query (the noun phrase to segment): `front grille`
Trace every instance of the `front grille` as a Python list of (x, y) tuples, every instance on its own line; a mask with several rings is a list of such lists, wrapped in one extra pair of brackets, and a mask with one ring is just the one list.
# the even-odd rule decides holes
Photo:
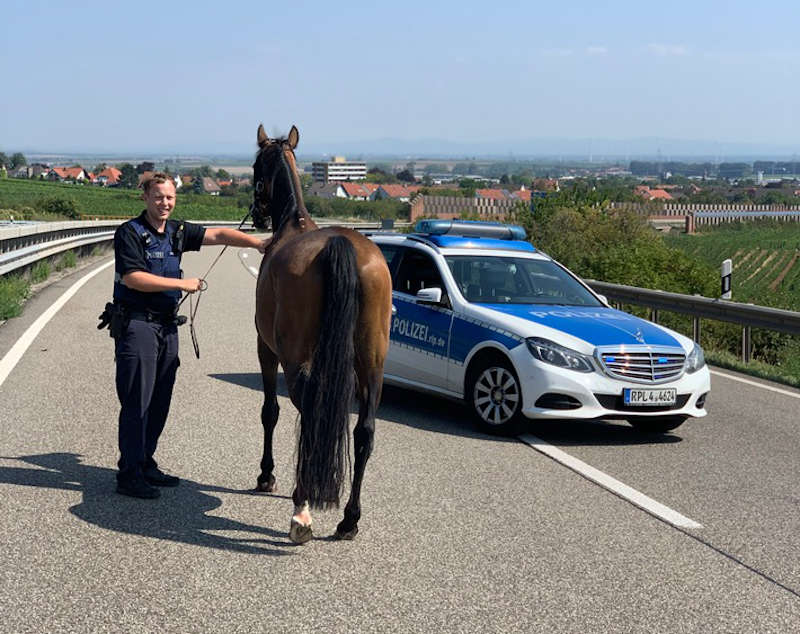
[(640, 383), (661, 383), (679, 378), (684, 373), (685, 353), (681, 348), (652, 348), (647, 346), (627, 347), (623, 349), (613, 349), (603, 348), (598, 350), (597, 356), (603, 368), (607, 374), (615, 378)]

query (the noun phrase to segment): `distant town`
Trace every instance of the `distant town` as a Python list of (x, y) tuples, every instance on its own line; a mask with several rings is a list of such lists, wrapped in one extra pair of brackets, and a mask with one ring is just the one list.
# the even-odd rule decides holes
[[(427, 159), (376, 162), (333, 156), (325, 160), (299, 161), (304, 192), (307, 197), (361, 201), (390, 200), (407, 204), (410, 221), (422, 217), (471, 217), (503, 219), (519, 205), (530, 207), (538, 199), (578, 187), (602, 192), (602, 200), (614, 205), (635, 205), (650, 215), (686, 215), (685, 209), (701, 205), (734, 206), (738, 209), (797, 211), (800, 204), (800, 180), (796, 161), (708, 162), (637, 160), (599, 164), (581, 162), (466, 159), (460, 161)], [(212, 196), (233, 196), (249, 191), (251, 185), (250, 166), (244, 163), (223, 166), (168, 159), (113, 163), (102, 161), (91, 166), (74, 163), (60, 164), (26, 158), (22, 153), (0, 154), (0, 178), (38, 180), (107, 188), (137, 188), (145, 177), (157, 170), (171, 174), (177, 190)]]

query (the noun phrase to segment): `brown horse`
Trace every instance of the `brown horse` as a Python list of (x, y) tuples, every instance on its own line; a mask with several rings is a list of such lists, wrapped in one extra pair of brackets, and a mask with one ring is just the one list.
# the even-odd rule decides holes
[(350, 409), (354, 395), (359, 403), (358, 419), (353, 431), (354, 459), (351, 493), (335, 535), (341, 539), (352, 539), (356, 534), (361, 513), (360, 494), (365, 467), (373, 447), (374, 419), (381, 395), (384, 361), (388, 347), (391, 312), (391, 279), (384, 257), (374, 244), (356, 231), (339, 227), (319, 229), (304, 206), (294, 153), (300, 136), (294, 125), (286, 139), (269, 139), (260, 125), (257, 135), (259, 149), (254, 165), (254, 186), (253, 221), (256, 227), (264, 229), (270, 218), (274, 236), (261, 263), (256, 292), (256, 322), (259, 355), (265, 395), (261, 416), (264, 433), (264, 451), (256, 489), (269, 492), (276, 491), (272, 443), (279, 410), (276, 395), (277, 364), (282, 366), (291, 400), (300, 413), (300, 430), (290, 537), (295, 543), (304, 543), (312, 537), (310, 508), (338, 506), (350, 465), (348, 436)]

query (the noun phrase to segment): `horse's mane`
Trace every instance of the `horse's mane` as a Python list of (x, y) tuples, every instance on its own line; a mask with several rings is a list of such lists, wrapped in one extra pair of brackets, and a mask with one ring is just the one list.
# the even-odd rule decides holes
[[(282, 164), (287, 177), (286, 179), (275, 179), (276, 191), (272, 192), (271, 197), (274, 205), (278, 196), (279, 186), (285, 195), (286, 200), (280, 213), (278, 226), (273, 226), (273, 230), (274, 234), (278, 234), (291, 218), (298, 218), (300, 209), (290, 167), (286, 162), (285, 156), (281, 150), (281, 146), (287, 141), (287, 137), (278, 137), (269, 144), (264, 147), (259, 149), (256, 155), (256, 160), (259, 160), (268, 150), (276, 151), (273, 146), (277, 147), (278, 159)], [(277, 165), (275, 169), (281, 169)]]

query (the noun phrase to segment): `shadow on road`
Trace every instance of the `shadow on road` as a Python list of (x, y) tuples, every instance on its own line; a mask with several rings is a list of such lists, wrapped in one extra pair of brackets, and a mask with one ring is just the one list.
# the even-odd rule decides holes
[[(377, 415), (381, 419), (427, 431), (471, 438), (482, 438), (499, 442), (519, 442), (514, 438), (505, 438), (486, 435), (476, 430), (470, 418), (470, 413), (464, 404), (384, 384), (381, 403)], [(529, 421), (525, 431), (553, 444), (565, 446), (619, 446), (669, 444), (681, 442), (683, 438), (674, 434), (649, 434), (638, 431), (626, 423), (619, 421), (589, 421), (555, 420), (551, 421)], [(260, 373), (231, 373), (227, 374), (210, 374), (209, 377), (262, 392), (262, 383)], [(288, 397), (283, 373), (279, 371), (277, 391), (280, 396)]]
[[(377, 418), (429, 431), (467, 437), (484, 438), (501, 442), (517, 442), (512, 438), (495, 437), (480, 433), (473, 426), (469, 418), (469, 413), (462, 404), (390, 386), (384, 384), (381, 402), (377, 415)], [(209, 377), (262, 392), (262, 382), (260, 373), (230, 373), (226, 374), (210, 374)], [(278, 371), (277, 395), (289, 398), (283, 373)], [(354, 403), (353, 413), (357, 413), (357, 404)]]
[(639, 431), (622, 421), (588, 421), (554, 420), (531, 422), (527, 431), (532, 434), (554, 445), (567, 446), (620, 446), (672, 444), (684, 441), (679, 435), (671, 434), (646, 433)]
[[(83, 464), (78, 453), (49, 453), (9, 458), (39, 468), (0, 466), (0, 483), (55, 489), (79, 491), (83, 493), (83, 501), (69, 509), (72, 514), (88, 523), (110, 530), (205, 547), (254, 554), (279, 556), (289, 555), (294, 548), (286, 533), (207, 514), (221, 506), (222, 501), (211, 493), (257, 494), (201, 484), (184, 479), (178, 488), (162, 489), (162, 497), (156, 500), (140, 500), (115, 494), (115, 470)], [(220, 531), (241, 533), (242, 537), (232, 537), (213, 534)]]

